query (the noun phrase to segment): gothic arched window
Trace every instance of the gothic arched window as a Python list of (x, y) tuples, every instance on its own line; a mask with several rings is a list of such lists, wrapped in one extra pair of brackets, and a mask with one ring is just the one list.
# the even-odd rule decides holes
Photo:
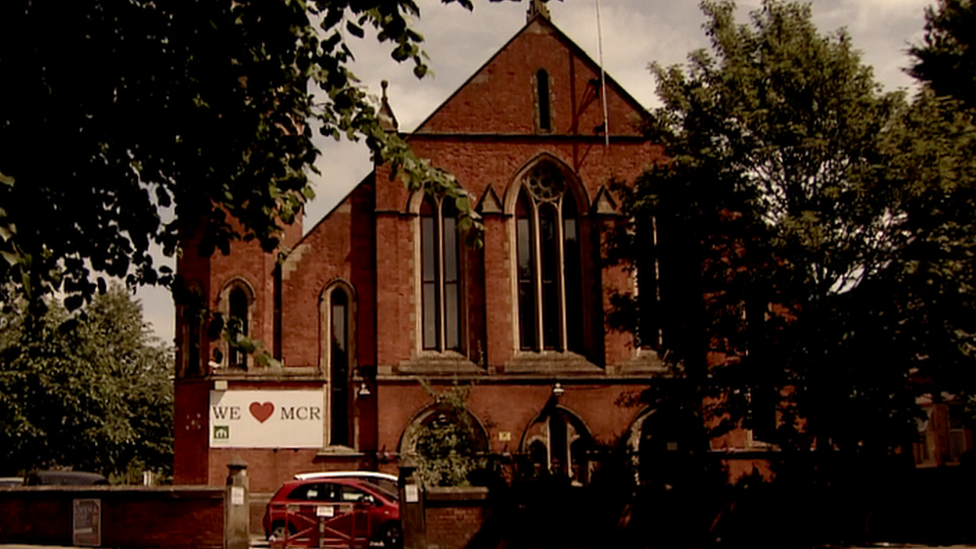
[(540, 162), (525, 177), (516, 205), (516, 254), (519, 318), (519, 345), (522, 350), (540, 351), (545, 350), (581, 350), (583, 341), (583, 292), (579, 208), (567, 186), (562, 170), (552, 162)]
[(588, 430), (580, 419), (566, 409), (558, 406), (554, 406), (544, 411), (527, 429), (523, 437), (522, 447), (530, 462), (532, 470), (537, 474), (546, 473), (570, 477), (574, 482), (584, 484), (588, 481), (589, 473), (588, 453), (592, 445), (592, 439)]
[(435, 201), (427, 196), (422, 203), (420, 212), (421, 254), (422, 349), (440, 351), (451, 350), (460, 351), (462, 334), (461, 271), (456, 209), (451, 201)]
[(335, 280), (322, 291), (319, 302), (320, 326), (320, 363), (327, 382), (327, 403), (326, 408), (327, 442), (331, 446), (355, 447), (356, 419), (356, 405), (354, 388), (359, 379), (356, 345), (356, 292), (352, 285), (342, 280)]
[[(241, 287), (236, 287), (229, 293), (229, 311), (228, 315), (229, 327), (233, 334), (247, 337), (249, 330), (249, 317), (248, 313), (249, 305), (249, 299), (247, 294)], [(229, 350), (229, 365), (233, 367), (246, 367), (246, 354), (236, 347), (231, 346)]]
[(348, 327), (349, 311), (349, 300), (345, 291), (337, 288), (330, 293), (330, 373), (330, 444), (350, 446), (349, 412), (350, 408), (350, 382), (349, 331)]
[(219, 311), (225, 320), (226, 336), (215, 350), (212, 363), (216, 367), (224, 367), (247, 368), (249, 359), (248, 354), (235, 346), (228, 339), (236, 341), (241, 337), (248, 337), (253, 333), (251, 309), (255, 302), (255, 294), (251, 285), (244, 278), (236, 277), (226, 282), (219, 295)]

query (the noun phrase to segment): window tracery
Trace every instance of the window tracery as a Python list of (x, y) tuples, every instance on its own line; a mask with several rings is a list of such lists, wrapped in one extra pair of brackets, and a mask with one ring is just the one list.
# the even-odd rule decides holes
[(542, 161), (532, 168), (524, 177), (516, 204), (516, 275), (518, 292), (519, 326), (519, 347), (523, 350), (537, 351), (548, 350), (581, 350), (583, 343), (583, 291), (579, 207), (573, 193), (569, 192), (564, 172), (554, 162)]

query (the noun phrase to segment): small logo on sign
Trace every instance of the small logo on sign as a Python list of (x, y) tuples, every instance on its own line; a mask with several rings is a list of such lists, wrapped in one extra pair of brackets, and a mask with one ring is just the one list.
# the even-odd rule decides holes
[(273, 403), (269, 402), (260, 403), (256, 402), (252, 402), (249, 407), (250, 412), (259, 422), (264, 423), (273, 413), (275, 408)]
[(213, 439), (230, 439), (229, 426), (216, 425), (214, 428), (214, 434)]

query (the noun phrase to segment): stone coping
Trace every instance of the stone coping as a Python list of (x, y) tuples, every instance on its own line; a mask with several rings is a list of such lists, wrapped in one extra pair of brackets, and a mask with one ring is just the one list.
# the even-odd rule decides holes
[(227, 488), (221, 487), (186, 485), (168, 486), (104, 485), (46, 485), (44, 486), (17, 486), (0, 488), (0, 494), (39, 494), (65, 492), (78, 493), (94, 493), (110, 495), (115, 494), (135, 494), (148, 495), (161, 494), (176, 498), (181, 497), (191, 497), (223, 499)]
[(426, 490), (425, 498), (427, 502), (481, 502), (487, 499), (488, 495), (488, 488), (470, 486), (472, 487), (433, 487)]

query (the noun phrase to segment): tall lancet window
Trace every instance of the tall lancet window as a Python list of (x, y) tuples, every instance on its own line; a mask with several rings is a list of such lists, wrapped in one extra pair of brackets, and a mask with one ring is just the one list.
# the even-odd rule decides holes
[(330, 445), (350, 446), (350, 395), (350, 373), (349, 340), (350, 336), (348, 323), (349, 315), (349, 299), (345, 292), (336, 287), (330, 294), (330, 316), (331, 324), (330, 351), (330, 380), (331, 393), (330, 416), (331, 420), (330, 439)]
[(462, 347), (462, 310), (460, 253), (457, 223), (458, 213), (451, 200), (436, 201), (427, 196), (422, 204), (420, 213), (421, 253), (422, 346), (424, 350), (440, 351), (451, 350), (460, 351)]
[(536, 75), (536, 93), (538, 121), (538, 129), (545, 132), (551, 131), (550, 84), (548, 72), (541, 68)]
[[(228, 317), (231, 329), (236, 335), (247, 337), (249, 333), (249, 299), (247, 294), (244, 289), (238, 286), (233, 288), (230, 292), (228, 298), (229, 302), (228, 311)], [(229, 366), (246, 368), (247, 355), (237, 347), (233, 346), (229, 346)]]
[(520, 349), (533, 351), (550, 350), (581, 350), (583, 341), (583, 287), (581, 271), (580, 214), (577, 203), (568, 189), (561, 169), (552, 162), (543, 161), (534, 167), (525, 178), (516, 206), (516, 243)]

